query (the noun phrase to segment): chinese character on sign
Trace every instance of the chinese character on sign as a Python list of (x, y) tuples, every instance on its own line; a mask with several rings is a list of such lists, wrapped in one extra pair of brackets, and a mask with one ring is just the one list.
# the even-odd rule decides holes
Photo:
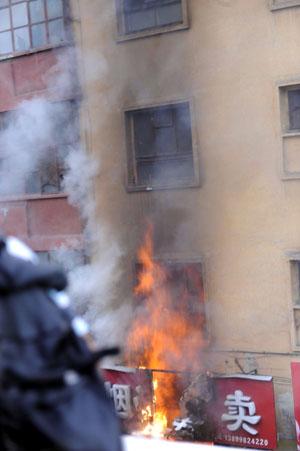
[(108, 393), (111, 397), (113, 399), (116, 411), (121, 418), (127, 419), (132, 417), (131, 396), (131, 388), (129, 385), (113, 384), (112, 387), (110, 382), (105, 382), (105, 387)]
[(227, 395), (224, 405), (228, 407), (228, 413), (223, 414), (221, 418), (223, 422), (230, 422), (232, 423), (227, 425), (227, 429), (231, 431), (236, 431), (242, 427), (244, 430), (252, 435), (256, 435), (258, 431), (249, 425), (255, 425), (259, 423), (261, 416), (255, 415), (256, 411), (255, 403), (251, 399), (249, 396), (245, 396), (241, 390), (236, 390), (234, 394)]

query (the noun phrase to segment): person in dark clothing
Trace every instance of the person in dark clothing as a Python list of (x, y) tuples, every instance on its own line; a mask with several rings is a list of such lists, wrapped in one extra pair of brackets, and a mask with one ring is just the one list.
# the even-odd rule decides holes
[(111, 401), (105, 391), (104, 385), (96, 369), (96, 362), (102, 357), (115, 350), (92, 352), (83, 337), (88, 331), (86, 324), (81, 318), (73, 315), (69, 307), (69, 299), (64, 290), (67, 284), (66, 276), (59, 268), (38, 262), (38, 257), (25, 245), (14, 237), (0, 238), (0, 451), (121, 451), (119, 424)]

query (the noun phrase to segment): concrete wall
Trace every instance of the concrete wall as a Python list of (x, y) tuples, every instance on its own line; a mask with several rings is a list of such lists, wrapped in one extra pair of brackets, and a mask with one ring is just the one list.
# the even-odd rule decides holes
[[(113, 237), (119, 240), (125, 252), (125, 274), (120, 285), (119, 302), (130, 296), (132, 285), (132, 264), (144, 230), (145, 217), (151, 217), (155, 226), (156, 255), (184, 260), (202, 259), (205, 270), (206, 296), (210, 327), (212, 352), (209, 360), (213, 369), (228, 372), (241, 371), (234, 359), (242, 358), (241, 365), (247, 371), (255, 369), (261, 374), (271, 374), (275, 378), (280, 429), (282, 435), (293, 435), (290, 386), (290, 361), (300, 360), (292, 345), (292, 311), (290, 265), (287, 252), (300, 250), (300, 179), (282, 180), (282, 145), (278, 83), (300, 82), (300, 6), (271, 12), (269, 0), (188, 0), (190, 29), (120, 43), (116, 43), (116, 19), (114, 2), (103, 0), (79, 0), (75, 5), (75, 28), (81, 52), (82, 79), (85, 93), (84, 113), (90, 124), (88, 139), (90, 151), (101, 163), (101, 176), (96, 180), (95, 191), (100, 222), (108, 223)], [(195, 122), (201, 184), (199, 188), (132, 193), (126, 193), (126, 150), (123, 112), (125, 108), (192, 98)]]

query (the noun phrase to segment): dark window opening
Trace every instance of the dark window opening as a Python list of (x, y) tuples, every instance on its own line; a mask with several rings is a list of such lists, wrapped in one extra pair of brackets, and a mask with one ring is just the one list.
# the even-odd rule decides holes
[(128, 142), (129, 148), (128, 152), (129, 186), (143, 188), (156, 187), (186, 186), (194, 183), (195, 179), (190, 107), (186, 101), (185, 103), (177, 104), (131, 111), (126, 113), (127, 123)]
[(25, 52), (31, 50), (58, 44), (69, 41), (69, 32), (67, 25), (67, 2), (63, 0), (0, 0), (0, 56), (9, 55), (20, 52)]
[(123, 9), (125, 34), (133, 33), (151, 29), (159, 28), (171, 25), (179, 24), (183, 22), (182, 5), (182, 0), (123, 0)]
[[(65, 159), (70, 149), (77, 146), (79, 139), (78, 108), (76, 101), (65, 101), (56, 103), (55, 112), (55, 117), (49, 118), (53, 129), (53, 134), (49, 143), (45, 143), (44, 147), (39, 149), (40, 153), (39, 161), (33, 164), (32, 172), (20, 173), (19, 182), (13, 192), (6, 194), (52, 194), (64, 192), (64, 175), (66, 170)], [(18, 110), (8, 112), (0, 113), (0, 133), (4, 131), (14, 123), (14, 115), (18, 115)], [(1, 149), (0, 151), (0, 171), (1, 169)]]

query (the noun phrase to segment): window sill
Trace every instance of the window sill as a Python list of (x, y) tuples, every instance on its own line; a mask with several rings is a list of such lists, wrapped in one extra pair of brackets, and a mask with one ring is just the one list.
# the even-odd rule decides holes
[[(199, 181), (196, 181), (192, 182), (192, 181), (188, 183), (177, 184), (179, 183), (167, 185), (143, 186), (145, 185), (127, 185), (126, 188), (127, 192), (131, 193), (134, 192), (148, 192), (162, 190), (174, 190), (187, 189), (200, 187), (200, 185)], [(299, 173), (299, 177), (300, 179), (300, 175)]]
[(288, 8), (300, 6), (300, 0), (279, 0), (281, 1), (272, 0), (271, 3), (270, 7), (271, 11), (274, 11)]
[(24, 194), (8, 196), (0, 196), (0, 203), (13, 202), (37, 200), (57, 199), (58, 198), (66, 198), (68, 197), (67, 193), (62, 192), (64, 193), (43, 194)]
[(187, 22), (183, 22), (183, 23), (156, 28), (151, 29), (132, 33), (128, 34), (119, 34), (116, 39), (117, 42), (120, 43), (138, 39), (145, 38), (149, 37), (166, 33), (178, 31), (185, 30), (189, 28), (189, 24)]
[(291, 173), (287, 172), (283, 174), (281, 178), (282, 181), (299, 180), (300, 178), (300, 172)]
[(41, 47), (35, 48), (20, 52), (15, 52), (13, 53), (0, 56), (0, 61), (12, 60), (12, 59), (21, 57), (26, 56), (33, 54), (42, 52), (47, 51), (58, 48), (65, 47), (73, 45), (74, 44), (70, 41), (65, 41), (57, 44), (53, 44)]
[(286, 138), (297, 137), (299, 136), (300, 138), (300, 130), (296, 130), (294, 131), (287, 132), (289, 131), (287, 131), (282, 134), (282, 138)]

